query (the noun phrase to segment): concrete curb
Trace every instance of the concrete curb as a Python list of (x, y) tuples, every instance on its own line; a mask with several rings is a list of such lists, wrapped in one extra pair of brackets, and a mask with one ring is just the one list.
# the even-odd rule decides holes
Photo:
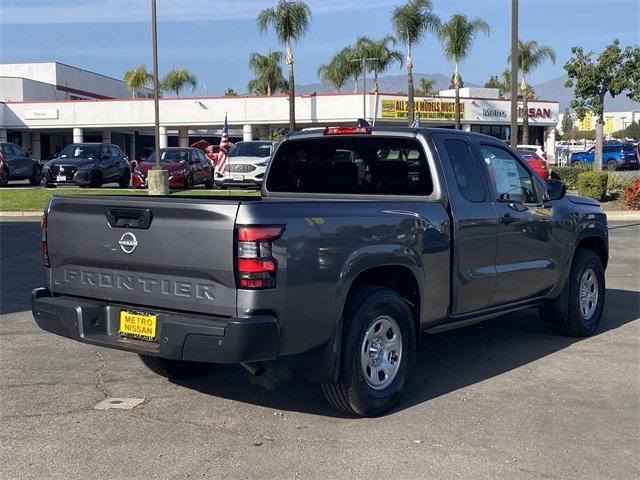
[(41, 216), (43, 212), (44, 211), (35, 210), (33, 211), (6, 211), (0, 212), (0, 218), (5, 217), (30, 217)]

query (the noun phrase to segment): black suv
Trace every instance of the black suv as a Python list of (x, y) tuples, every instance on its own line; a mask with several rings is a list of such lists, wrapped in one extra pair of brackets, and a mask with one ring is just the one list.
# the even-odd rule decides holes
[(130, 180), (130, 172), (128, 160), (126, 156), (117, 145), (105, 143), (79, 143), (66, 146), (58, 156), (45, 164), (43, 174), (45, 182), (47, 186), (73, 183), (82, 187), (98, 188), (107, 183), (118, 183), (121, 188), (128, 188)]
[(9, 142), (2, 142), (0, 145), (0, 150), (2, 154), (3, 162), (0, 162), (1, 171), (0, 172), (0, 187), (5, 187), (9, 180), (23, 180), (28, 179), (32, 185), (40, 185), (42, 168), (38, 159), (24, 151), (20, 146)]

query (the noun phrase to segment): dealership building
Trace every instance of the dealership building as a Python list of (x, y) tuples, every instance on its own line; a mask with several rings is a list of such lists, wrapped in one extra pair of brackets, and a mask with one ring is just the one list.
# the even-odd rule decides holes
[[(54, 62), (25, 64), (0, 64), (0, 141), (12, 141), (46, 159), (68, 143), (88, 141), (117, 143), (132, 158), (141, 150), (153, 146), (154, 106), (148, 88), (131, 94), (122, 81)], [(226, 114), (233, 138), (246, 140), (270, 137), (275, 130), (289, 127), (289, 101), (286, 95), (268, 96), (200, 97), (160, 98), (160, 146), (176, 145), (185, 146), (203, 138), (216, 143)], [(407, 125), (407, 95), (379, 93), (313, 94), (296, 95), (296, 123), (299, 128), (351, 124), (361, 117), (376, 125)], [(497, 89), (464, 88), (460, 90), (462, 126), (464, 130), (483, 133), (507, 140), (510, 134), (510, 100), (500, 98)], [(530, 143), (542, 145), (552, 155), (555, 150), (555, 128), (558, 124), (559, 108), (556, 101), (529, 101)], [(422, 126), (453, 128), (455, 119), (453, 91), (447, 89), (436, 96), (415, 97), (415, 111), (420, 117)], [(518, 121), (522, 125), (521, 106)]]

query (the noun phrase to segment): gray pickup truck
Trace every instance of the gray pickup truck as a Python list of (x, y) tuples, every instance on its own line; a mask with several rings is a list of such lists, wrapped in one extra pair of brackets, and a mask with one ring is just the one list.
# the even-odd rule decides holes
[(563, 184), (554, 180), (546, 184), (501, 141), (485, 135), (439, 129), (334, 127), (291, 133), (277, 146), (268, 168), (261, 197), (56, 196), (52, 199), (43, 216), (42, 247), (49, 284), (32, 292), (33, 316), (42, 329), (80, 342), (137, 353), (150, 370), (173, 379), (205, 374), (214, 363), (240, 363), (256, 375), (264, 369), (264, 362), (291, 355), (301, 355), (307, 378), (320, 384), (330, 404), (353, 415), (376, 416), (388, 410), (398, 401), (410, 374), (422, 332), (434, 333), (533, 307), (562, 334), (587, 337), (597, 329), (604, 305), (608, 241), (607, 218), (595, 201), (567, 195)]

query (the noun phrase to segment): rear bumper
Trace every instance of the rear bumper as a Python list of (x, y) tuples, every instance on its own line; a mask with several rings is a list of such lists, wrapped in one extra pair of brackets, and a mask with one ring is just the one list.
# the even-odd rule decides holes
[[(271, 315), (260, 315), (248, 317), (218, 317), (186, 314), (142, 308), (157, 315), (157, 342), (151, 342), (121, 337), (118, 332), (120, 311), (128, 306), (74, 297), (53, 297), (47, 288), (39, 288), (32, 291), (32, 314), (39, 327), (49, 332), (84, 343), (170, 359), (218, 363), (234, 363), (273, 360), (278, 356), (280, 344), (280, 333), (277, 318)], [(141, 307), (129, 307), (140, 311)]]

